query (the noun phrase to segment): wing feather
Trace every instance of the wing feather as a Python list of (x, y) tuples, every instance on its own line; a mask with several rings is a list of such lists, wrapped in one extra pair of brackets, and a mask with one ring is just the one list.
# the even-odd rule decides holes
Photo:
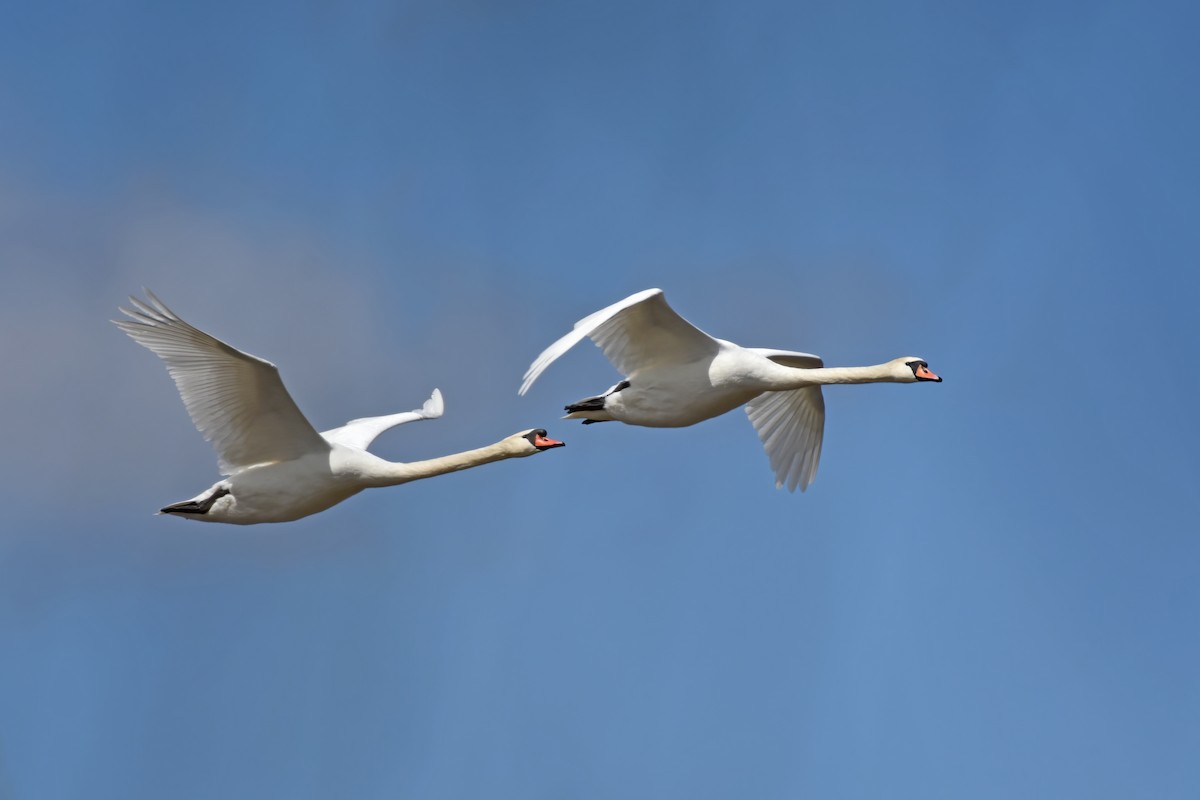
[(444, 402), (440, 390), (435, 388), (430, 397), (423, 405), (421, 409), (389, 415), (355, 419), (338, 428), (320, 433), (326, 441), (338, 443), (350, 447), (365, 450), (378, 435), (393, 427), (415, 421), (440, 418), (444, 411)]
[(820, 385), (793, 390), (765, 393), (746, 404), (746, 411), (760, 438), (776, 476), (776, 488), (786, 486), (790, 492), (798, 487), (803, 491), (813, 482), (818, 468), (823, 438), (824, 416), (824, 403)]
[(518, 394), (523, 395), (549, 365), (585, 337), (590, 337), (624, 377), (634, 376), (639, 370), (662, 363), (686, 363), (717, 353), (719, 342), (694, 326), (669, 307), (661, 289), (649, 289), (637, 293), (592, 314), (577, 322), (571, 331), (552, 344), (537, 357), (526, 372)]
[(162, 358), (197, 429), (215, 448), (223, 475), (253, 465), (294, 459), (306, 453), (327, 451), (330, 447), (305, 418), (286, 389), (274, 364), (232, 347), (185, 322), (146, 289), (147, 302), (130, 296), (133, 310), (119, 309), (130, 319), (113, 322), (130, 337)]

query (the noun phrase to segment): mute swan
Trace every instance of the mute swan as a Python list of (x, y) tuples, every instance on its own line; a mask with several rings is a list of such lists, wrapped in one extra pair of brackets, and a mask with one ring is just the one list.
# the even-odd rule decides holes
[(396, 485), (505, 459), (528, 456), (565, 444), (548, 438), (544, 428), (520, 432), (486, 447), (419, 462), (393, 464), (365, 451), (371, 442), (386, 429), (409, 422), (442, 416), (444, 400), (436, 388), (420, 410), (353, 420), (343, 426), (319, 434), (305, 418), (285, 388), (275, 365), (232, 347), (186, 323), (147, 289), (148, 303), (130, 296), (134, 310), (118, 309), (131, 319), (113, 322), (130, 336), (164, 360), (195, 426), (216, 449), (223, 479), (192, 499), (163, 507), (159, 512), (203, 521), (242, 524), (292, 521), (324, 510), (368, 488)]
[(821, 384), (942, 382), (921, 358), (907, 356), (874, 366), (825, 368), (819, 356), (791, 351), (743, 347), (708, 335), (677, 314), (667, 303), (661, 289), (647, 289), (581, 319), (570, 332), (544, 350), (526, 371), (519, 393), (523, 396), (547, 367), (585, 337), (590, 337), (625, 378), (603, 393), (566, 406), (566, 419), (583, 419), (584, 424), (614, 420), (647, 427), (686, 427), (743, 406), (763, 443), (776, 477), (776, 487), (805, 490), (815, 478), (822, 444), (824, 421), (824, 405)]

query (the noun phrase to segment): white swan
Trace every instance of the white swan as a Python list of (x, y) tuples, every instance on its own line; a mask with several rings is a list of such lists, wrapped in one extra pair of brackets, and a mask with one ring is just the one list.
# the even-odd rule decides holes
[(550, 364), (585, 337), (590, 337), (625, 378), (602, 394), (568, 405), (566, 418), (581, 418), (586, 423), (614, 420), (647, 427), (683, 427), (723, 414), (743, 404), (765, 447), (779, 487), (807, 489), (815, 477), (823, 439), (824, 405), (820, 385), (853, 383), (941, 381), (919, 357), (902, 357), (876, 366), (825, 368), (819, 356), (798, 352), (744, 347), (707, 335), (669, 308), (661, 289), (646, 289), (579, 320), (571, 331), (543, 351), (527, 370), (518, 394), (523, 395)]
[(227, 477), (190, 500), (168, 505), (159, 512), (203, 521), (242, 524), (291, 521), (322, 511), (367, 488), (396, 485), (510, 458), (523, 457), (564, 445), (539, 429), (521, 432), (482, 448), (419, 462), (393, 463), (366, 452), (368, 445), (382, 432), (399, 424), (442, 416), (444, 400), (436, 388), (420, 410), (353, 420), (343, 426), (319, 434), (302, 414), (287, 391), (274, 364), (238, 350), (187, 324), (147, 289), (148, 302), (130, 297), (134, 310), (119, 309), (131, 319), (113, 323), (164, 360), (195, 425), (217, 451), (220, 470)]

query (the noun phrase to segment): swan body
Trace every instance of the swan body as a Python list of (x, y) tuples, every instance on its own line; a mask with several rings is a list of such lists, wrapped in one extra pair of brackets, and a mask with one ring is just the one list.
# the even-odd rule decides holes
[(274, 364), (238, 350), (186, 323), (147, 289), (147, 302), (130, 297), (134, 310), (119, 309), (130, 319), (113, 322), (135, 340), (163, 359), (197, 428), (215, 446), (223, 479), (190, 500), (168, 505), (159, 512), (201, 521), (243, 524), (290, 521), (320, 512), (368, 488), (396, 485), (510, 458), (525, 457), (563, 445), (539, 429), (525, 430), (488, 446), (435, 459), (408, 463), (389, 462), (366, 451), (378, 434), (398, 425), (442, 416), (445, 402), (437, 388), (420, 409), (390, 415), (355, 419), (338, 428), (318, 433), (301, 413), (284, 386)]
[(942, 382), (919, 357), (902, 357), (874, 366), (826, 368), (819, 356), (801, 352), (745, 347), (707, 335), (670, 308), (661, 289), (646, 289), (581, 319), (570, 332), (544, 350), (528, 369), (518, 393), (524, 395), (548, 366), (584, 338), (591, 338), (625, 378), (603, 393), (566, 406), (567, 418), (583, 419), (585, 424), (610, 420), (648, 427), (685, 427), (744, 406), (766, 449), (778, 487), (807, 489), (815, 477), (823, 439), (824, 417), (823, 384)]

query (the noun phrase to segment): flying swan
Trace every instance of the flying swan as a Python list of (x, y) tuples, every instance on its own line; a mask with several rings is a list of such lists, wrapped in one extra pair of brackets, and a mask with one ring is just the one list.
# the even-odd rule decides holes
[(129, 297), (134, 310), (118, 309), (130, 319), (113, 322), (136, 341), (162, 358), (196, 427), (216, 449), (221, 472), (226, 477), (192, 499), (163, 507), (159, 513), (203, 521), (242, 524), (292, 521), (324, 510), (368, 488), (397, 485), (510, 458), (524, 457), (564, 445), (540, 429), (520, 432), (486, 447), (419, 462), (391, 463), (367, 452), (367, 447), (380, 433), (403, 423), (441, 417), (444, 403), (437, 388), (419, 410), (353, 420), (338, 428), (318, 433), (300, 411), (286, 389), (274, 364), (234, 348), (186, 323), (147, 289), (148, 302)]
[(566, 406), (566, 419), (582, 419), (585, 424), (613, 420), (646, 427), (687, 427), (743, 405), (762, 442), (776, 476), (776, 487), (807, 489), (816, 476), (825, 424), (822, 384), (942, 382), (922, 358), (907, 356), (874, 366), (825, 368), (820, 357), (808, 353), (745, 347), (712, 337), (692, 325), (668, 305), (661, 289), (646, 289), (585, 317), (567, 334), (544, 350), (526, 371), (518, 394), (524, 395), (545, 369), (582, 339), (589, 336), (625, 378), (603, 393)]

